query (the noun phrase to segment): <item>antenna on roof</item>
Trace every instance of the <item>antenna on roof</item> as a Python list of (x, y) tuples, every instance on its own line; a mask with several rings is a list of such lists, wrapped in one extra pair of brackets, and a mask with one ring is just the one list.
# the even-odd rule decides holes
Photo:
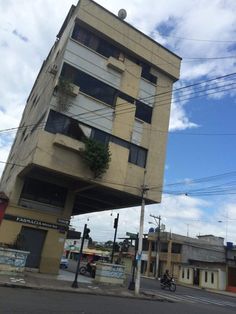
[(118, 13), (118, 15), (119, 19), (123, 20), (127, 17), (127, 13), (125, 9), (120, 9)]

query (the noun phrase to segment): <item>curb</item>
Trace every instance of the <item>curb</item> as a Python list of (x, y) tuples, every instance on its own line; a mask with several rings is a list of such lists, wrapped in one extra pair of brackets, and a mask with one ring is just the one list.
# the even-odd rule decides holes
[(145, 291), (141, 292), (139, 296), (128, 294), (117, 293), (116, 291), (112, 292), (101, 291), (97, 290), (90, 290), (87, 288), (72, 288), (67, 287), (65, 288), (57, 287), (41, 286), (37, 286), (28, 284), (26, 285), (22, 284), (10, 283), (6, 283), (0, 282), (0, 287), (13, 288), (26, 289), (39, 290), (50, 291), (61, 292), (72, 293), (85, 294), (96, 295), (120, 298), (126, 298), (140, 300), (158, 301), (161, 302), (172, 302), (164, 298), (162, 298), (155, 294), (146, 292)]

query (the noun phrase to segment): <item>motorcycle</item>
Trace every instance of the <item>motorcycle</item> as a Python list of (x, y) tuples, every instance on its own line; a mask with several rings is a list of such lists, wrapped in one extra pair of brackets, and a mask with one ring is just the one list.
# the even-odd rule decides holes
[(86, 275), (87, 273), (93, 278), (95, 278), (96, 266), (95, 264), (87, 263), (87, 265), (85, 266), (81, 266), (79, 269), (80, 274), (82, 275)]
[(174, 278), (173, 277), (169, 278), (171, 279), (165, 280), (162, 278), (160, 282), (161, 288), (162, 289), (168, 288), (170, 290), (168, 291), (175, 292), (176, 290), (176, 285), (174, 281)]

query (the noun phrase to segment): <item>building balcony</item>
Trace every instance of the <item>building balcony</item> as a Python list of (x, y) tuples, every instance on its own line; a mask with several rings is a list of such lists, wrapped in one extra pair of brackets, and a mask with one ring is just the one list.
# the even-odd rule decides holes
[[(174, 263), (172, 262), (177, 263), (181, 263), (181, 254), (173, 253), (171, 253), (170, 258), (171, 256), (171, 262)], [(167, 261), (168, 257), (168, 253), (161, 252), (160, 255), (160, 261)]]

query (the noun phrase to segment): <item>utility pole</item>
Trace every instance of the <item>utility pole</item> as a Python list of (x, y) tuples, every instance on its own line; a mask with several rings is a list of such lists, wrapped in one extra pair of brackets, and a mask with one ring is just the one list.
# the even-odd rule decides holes
[[(161, 220), (161, 216), (159, 215), (160, 216), (155, 216), (150, 214), (150, 217), (154, 218), (156, 223), (157, 223), (158, 228), (156, 244), (156, 265), (155, 274), (155, 278), (158, 279), (159, 271), (159, 261), (160, 245), (160, 232)], [(157, 222), (158, 219), (158, 224)]]
[(150, 189), (145, 185), (144, 185), (140, 188), (142, 188), (142, 200), (140, 218), (139, 237), (138, 246), (138, 250), (136, 258), (137, 260), (137, 269), (135, 285), (135, 295), (139, 295), (140, 287), (141, 268), (141, 261), (142, 251), (143, 233), (144, 219), (145, 201), (145, 193)]
[(117, 232), (119, 217), (119, 213), (118, 213), (116, 218), (114, 220), (114, 227), (115, 231), (114, 236), (113, 245), (111, 259), (111, 263), (113, 263), (114, 252), (115, 250), (115, 245)]

